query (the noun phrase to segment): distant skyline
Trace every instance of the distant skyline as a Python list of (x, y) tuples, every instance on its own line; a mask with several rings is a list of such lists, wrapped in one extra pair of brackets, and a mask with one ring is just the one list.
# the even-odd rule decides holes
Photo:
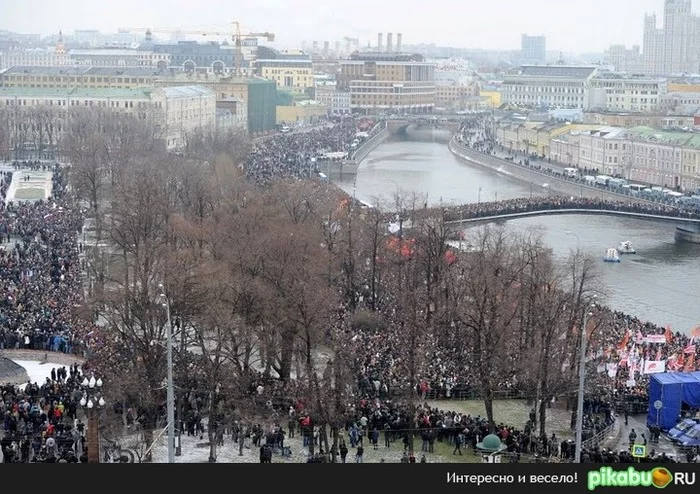
[[(602, 52), (611, 44), (643, 45), (643, 21), (645, 13), (657, 13), (657, 22), (662, 23), (664, 0), (589, 0), (585, 2), (554, 2), (550, 0), (504, 0), (492, 3), (450, 0), (410, 0), (378, 2), (371, 0), (320, 3), (315, 0), (258, 0), (239, 3), (220, 0), (148, 0), (122, 0), (118, 2), (87, 2), (75, 0), (24, 0), (16, 2), (5, 1), (0, 18), (0, 29), (46, 35), (54, 34), (61, 30), (66, 34), (78, 29), (98, 29), (104, 33), (116, 32), (119, 27), (212, 30), (232, 29), (228, 21), (239, 20), (243, 32), (273, 31), (276, 36), (275, 46), (286, 48), (300, 47), (303, 41), (331, 42), (331, 47), (345, 36), (359, 38), (363, 47), (369, 42), (375, 46), (377, 32), (403, 33), (403, 45), (426, 43), (459, 48), (502, 50), (519, 50), (522, 33), (547, 36), (547, 52), (581, 53)], [(700, 10), (700, 0), (693, 0), (693, 12)]]

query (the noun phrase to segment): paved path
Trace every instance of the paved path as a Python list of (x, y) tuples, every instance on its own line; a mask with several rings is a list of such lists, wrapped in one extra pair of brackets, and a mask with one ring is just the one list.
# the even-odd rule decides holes
[[(614, 450), (625, 450), (629, 448), (629, 434), (633, 428), (637, 434), (636, 444), (644, 444), (643, 434), (649, 439), (650, 434), (646, 424), (647, 414), (639, 415), (629, 416), (627, 425), (625, 425), (624, 415), (617, 417), (620, 424), (619, 435), (616, 441), (611, 441), (608, 447)], [(665, 453), (669, 456), (676, 457), (682, 461), (685, 461), (685, 456), (681, 454), (670, 440), (662, 434), (658, 444), (653, 444), (647, 443), (647, 455), (653, 450), (658, 454)]]

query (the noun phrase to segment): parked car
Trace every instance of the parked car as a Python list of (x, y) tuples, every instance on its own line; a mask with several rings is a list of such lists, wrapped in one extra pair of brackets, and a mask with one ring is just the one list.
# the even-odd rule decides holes
[(700, 446), (700, 425), (696, 425), (689, 429), (686, 433), (679, 437), (678, 442), (682, 447), (696, 447)]
[(690, 419), (684, 419), (668, 431), (668, 435), (671, 440), (675, 441), (683, 435), (690, 429), (694, 426), (697, 425), (697, 421)]

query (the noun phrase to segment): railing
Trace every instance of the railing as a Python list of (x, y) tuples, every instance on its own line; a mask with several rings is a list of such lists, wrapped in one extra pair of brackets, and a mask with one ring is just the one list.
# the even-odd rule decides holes
[(384, 120), (376, 124), (370, 132), (372, 134), (370, 138), (354, 151), (350, 157), (350, 159), (358, 163), (362, 161), (378, 144), (376, 144), (376, 140), (383, 140), (387, 131), (388, 126), (387, 122)]
[(614, 428), (616, 424), (615, 418), (612, 423), (608, 426), (590, 438), (582, 442), (583, 448), (589, 449), (596, 446), (606, 438)]

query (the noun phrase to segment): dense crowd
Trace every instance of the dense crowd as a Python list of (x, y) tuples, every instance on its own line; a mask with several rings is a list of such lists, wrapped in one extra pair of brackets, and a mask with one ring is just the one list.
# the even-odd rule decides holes
[(346, 118), (333, 125), (317, 128), (307, 131), (275, 135), (269, 138), (258, 141), (244, 165), (247, 176), (258, 183), (265, 184), (275, 179), (286, 178), (295, 178), (299, 179), (317, 176), (321, 170), (318, 165), (329, 155), (339, 154), (343, 155), (350, 154), (359, 129), (357, 120), (352, 118)]
[(84, 376), (77, 364), (66, 368), (65, 366), (52, 369), (51, 375), (41, 384), (31, 382), (21, 386), (7, 385), (0, 387), (0, 413), (3, 417), (3, 435), (0, 441), (3, 462), (8, 463), (75, 463), (87, 461), (87, 445), (85, 439), (86, 426), (77, 416), (77, 411), (84, 392), (80, 385)]

